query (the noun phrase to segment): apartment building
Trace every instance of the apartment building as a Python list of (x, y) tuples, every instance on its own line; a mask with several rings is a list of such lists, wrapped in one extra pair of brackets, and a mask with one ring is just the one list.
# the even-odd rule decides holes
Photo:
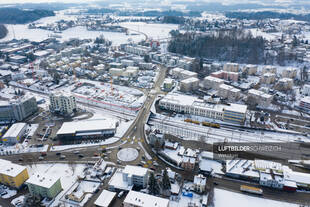
[(239, 90), (241, 89), (238, 89), (232, 86), (224, 84), (222, 84), (219, 86), (218, 95), (222, 97), (222, 98), (226, 98), (230, 101), (234, 101), (240, 98), (241, 91)]
[(146, 188), (147, 184), (148, 175), (149, 173), (147, 168), (140, 167), (138, 166), (126, 165), (122, 173), (123, 173), (123, 180), (125, 181), (130, 185), (140, 186), (141, 187)]
[(61, 181), (60, 182), (60, 177), (59, 175), (51, 174), (34, 174), (28, 179), (26, 183), (28, 187), (30, 194), (34, 196), (38, 196), (51, 199), (56, 197), (62, 190)]
[(218, 90), (220, 85), (223, 84), (224, 84), (224, 80), (216, 77), (210, 76), (208, 76), (204, 78), (203, 82), (204, 88), (209, 89), (213, 89)]
[(20, 188), (23, 183), (29, 178), (28, 172), (26, 167), (17, 164), (11, 163), (12, 162), (6, 160), (0, 159), (0, 183), (10, 186), (14, 188)]
[(194, 77), (189, 78), (185, 79), (180, 82), (180, 91), (184, 92), (188, 92), (196, 90), (199, 88), (199, 79)]
[(53, 112), (57, 112), (66, 115), (71, 114), (77, 109), (76, 100), (74, 96), (70, 94), (60, 93), (52, 93), (50, 96), (50, 110)]
[(248, 92), (248, 99), (250, 98), (254, 99), (257, 104), (264, 106), (269, 106), (271, 103), (273, 99), (273, 96), (269, 94), (267, 94), (261, 91), (254, 89), (250, 89)]

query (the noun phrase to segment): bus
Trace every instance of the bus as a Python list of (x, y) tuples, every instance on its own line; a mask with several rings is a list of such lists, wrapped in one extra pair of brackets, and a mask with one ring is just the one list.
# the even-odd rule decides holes
[(263, 190), (259, 188), (254, 187), (245, 185), (241, 185), (240, 187), (240, 191), (254, 194), (258, 195), (262, 195), (263, 194)]

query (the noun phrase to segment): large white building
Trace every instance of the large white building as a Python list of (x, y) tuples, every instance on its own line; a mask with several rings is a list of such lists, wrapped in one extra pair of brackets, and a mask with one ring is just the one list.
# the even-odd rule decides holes
[(127, 195), (123, 203), (124, 207), (169, 207), (169, 199), (166, 199), (146, 194), (131, 190)]
[(95, 119), (78, 121), (70, 122), (64, 122), (60, 129), (58, 130), (57, 135), (60, 139), (64, 139), (89, 138), (95, 138), (108, 137), (113, 136), (116, 132), (116, 128), (118, 124), (118, 122), (114, 119), (110, 119), (106, 118), (108, 119)]
[(127, 165), (126, 166), (123, 171), (123, 180), (127, 181), (129, 185), (133, 185), (138, 186), (145, 188), (147, 186), (148, 174), (148, 169), (146, 168), (141, 167), (137, 166)]
[(225, 105), (208, 103), (203, 100), (197, 98), (197, 97), (185, 95), (174, 93), (169, 93), (159, 101), (159, 106), (165, 109), (177, 112), (201, 116), (228, 122), (237, 123), (239, 124), (244, 122), (246, 114), (247, 109), (247, 105), (235, 104), (231, 104)]
[(76, 100), (74, 96), (70, 94), (58, 93), (52, 93), (50, 96), (50, 110), (53, 112), (59, 112), (59, 113), (67, 115), (67, 114), (71, 114), (77, 109)]
[(25, 123), (14, 123), (4, 135), (2, 138), (2, 141), (7, 144), (11, 144), (10, 145), (18, 143), (21, 138), (24, 134), (27, 127), (27, 124)]

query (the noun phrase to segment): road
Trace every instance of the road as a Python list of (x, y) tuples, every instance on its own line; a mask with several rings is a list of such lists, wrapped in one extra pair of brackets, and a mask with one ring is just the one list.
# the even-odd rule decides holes
[[(132, 124), (125, 133), (121, 140), (115, 143), (105, 146), (108, 152), (105, 159), (115, 162), (117, 161), (117, 153), (120, 147), (125, 147), (142, 148), (137, 159), (131, 162), (121, 163), (122, 165), (131, 164), (139, 164), (143, 158), (150, 156), (149, 165), (150, 167), (155, 160), (159, 163), (159, 167), (155, 168), (158, 172), (167, 167), (172, 169), (183, 176), (188, 179), (192, 179), (194, 173), (189, 173), (173, 167), (160, 160), (156, 154), (152, 150), (150, 146), (146, 143), (146, 139), (144, 126), (148, 119), (151, 107), (157, 95), (162, 94), (160, 87), (166, 76), (167, 68), (161, 67), (158, 78), (154, 85), (154, 88), (150, 91), (145, 91), (147, 98), (144, 104)], [(55, 154), (57, 152), (47, 152), (47, 156), (44, 157), (44, 160), (38, 160), (40, 153), (33, 153), (21, 154), (5, 156), (5, 159), (22, 164), (42, 163), (51, 162), (66, 162), (81, 163), (94, 162), (100, 159), (95, 154), (100, 154), (102, 149), (100, 146), (93, 146), (72, 150), (65, 150), (61, 151), (61, 154), (66, 156), (66, 159), (60, 161), (60, 156)], [(281, 191), (277, 191), (273, 189), (263, 188), (264, 192), (264, 197), (271, 199), (303, 204), (309, 201), (309, 194), (305, 193), (288, 193)], [(211, 178), (219, 185), (216, 187), (240, 193), (239, 187), (244, 182), (237, 180), (232, 180), (225, 178)], [(84, 158), (80, 158), (75, 151), (79, 151), (79, 154), (83, 154)], [(92, 202), (88, 202), (86, 206), (91, 206), (94, 199), (91, 199)], [(23, 161), (19, 161), (21, 157), (23, 157)], [(94, 198), (98, 196), (98, 193)]]

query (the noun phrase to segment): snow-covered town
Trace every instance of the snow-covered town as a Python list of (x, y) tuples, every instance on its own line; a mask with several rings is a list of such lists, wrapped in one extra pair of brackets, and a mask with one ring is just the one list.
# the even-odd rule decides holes
[(292, 2), (270, 4), (260, 0), (252, 4), (233, 1), (226, 4), (216, 0), (206, 1), (148, 1), (134, 0), (74, 2), (58, 1), (14, 1), (0, 3), (0, 207), (121, 207), (217, 207), (236, 206), (305, 207), (310, 205), (310, 15), (310, 2), (290, 4)]

